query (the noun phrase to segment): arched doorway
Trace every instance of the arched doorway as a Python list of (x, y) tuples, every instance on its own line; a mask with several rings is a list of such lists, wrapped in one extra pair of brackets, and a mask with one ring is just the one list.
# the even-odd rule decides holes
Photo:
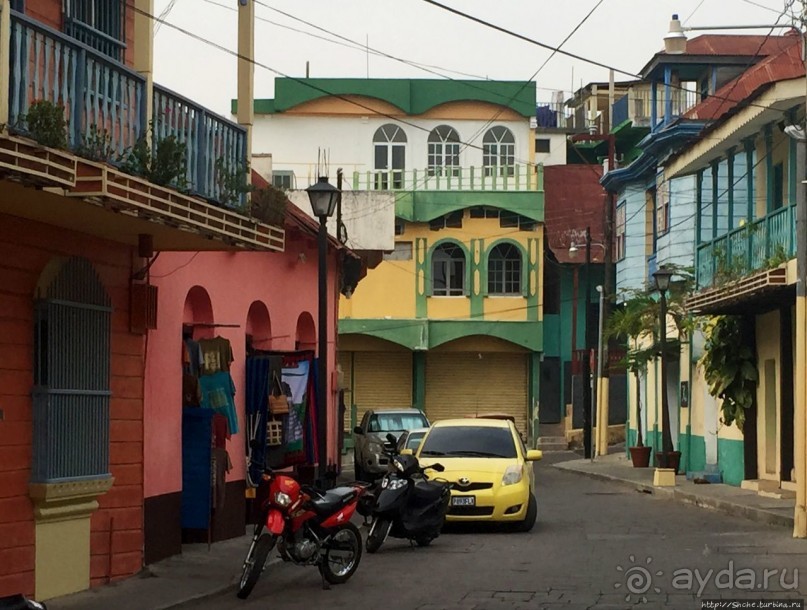
[(271, 320), (267, 306), (262, 301), (254, 301), (250, 306), (247, 316), (245, 332), (248, 353), (254, 350), (272, 350), (272, 341)]

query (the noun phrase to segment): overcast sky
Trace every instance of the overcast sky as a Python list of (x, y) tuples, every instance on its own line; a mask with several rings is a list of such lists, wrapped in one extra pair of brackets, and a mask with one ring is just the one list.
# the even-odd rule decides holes
[[(309, 61), (311, 77), (367, 77), (378, 78), (404, 77), (415, 78), (466, 78), (456, 72), (489, 79), (524, 80), (531, 77), (551, 52), (470, 21), (419, 0), (256, 0), (256, 61), (284, 74), (303, 77)], [(562, 49), (635, 74), (662, 46), (671, 14), (677, 12), (686, 26), (764, 25), (776, 22), (785, 0), (604, 0)], [(155, 81), (220, 113), (229, 113), (229, 100), (236, 95), (236, 57), (165, 25), (158, 26), (155, 42)], [(445, 4), (547, 44), (558, 45), (600, 0), (442, 0)], [(155, 0), (155, 14), (160, 15), (171, 5), (166, 21), (234, 52), (237, 44), (237, 0)], [(556, 54), (536, 77), (539, 101), (549, 101), (553, 90), (571, 91), (588, 82), (608, 80), (608, 70)], [(273, 97), (275, 73), (256, 65), (256, 97)], [(363, 48), (369, 40), (369, 47), (404, 61), (430, 65), (435, 74), (395, 60), (367, 53)], [(288, 13), (302, 21), (281, 14), (268, 7)], [(327, 42), (302, 32), (340, 42)], [(766, 35), (768, 30), (749, 30)]]

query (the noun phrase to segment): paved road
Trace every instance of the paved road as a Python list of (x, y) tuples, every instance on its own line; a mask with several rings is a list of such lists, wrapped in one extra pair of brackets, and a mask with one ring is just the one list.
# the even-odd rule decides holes
[(268, 568), (247, 602), (237, 600), (233, 593), (193, 606), (202, 610), (267, 609), (381, 608), (391, 610), (510, 610), (522, 608), (673, 608), (677, 610), (701, 608), (701, 599), (802, 599), (807, 588), (807, 543), (791, 539), (789, 531), (673, 502), (552, 468), (551, 461), (569, 458), (571, 454), (552, 455), (536, 465), (540, 519), (531, 534), (518, 534), (477, 527), (447, 532), (426, 549), (411, 548), (402, 541), (392, 540), (376, 555), (365, 554), (359, 569), (349, 583), (323, 591), (317, 570), (282, 564)]

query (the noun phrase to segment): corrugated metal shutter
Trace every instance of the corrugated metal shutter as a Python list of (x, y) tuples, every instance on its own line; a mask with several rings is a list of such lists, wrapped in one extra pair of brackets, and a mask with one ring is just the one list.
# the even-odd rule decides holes
[(344, 390), (344, 399), (346, 407), (346, 415), (344, 419), (344, 428), (346, 432), (346, 438), (351, 434), (352, 429), (355, 425), (352, 420), (351, 404), (353, 404), (352, 385), (352, 352), (343, 352), (339, 351), (337, 357), (341, 372), (341, 383), (340, 387)]
[(427, 357), (426, 376), (426, 415), (432, 422), (442, 419), (471, 416), (486, 412), (506, 413), (515, 416), (517, 428), (525, 435), (527, 431), (528, 393), (528, 359), (525, 354), (511, 353), (483, 353), (480, 360), (478, 353), (429, 353)]
[(410, 352), (355, 352), (353, 375), (355, 395), (353, 401), (357, 408), (357, 423), (360, 423), (364, 412), (369, 409), (388, 408), (412, 408), (412, 357)]

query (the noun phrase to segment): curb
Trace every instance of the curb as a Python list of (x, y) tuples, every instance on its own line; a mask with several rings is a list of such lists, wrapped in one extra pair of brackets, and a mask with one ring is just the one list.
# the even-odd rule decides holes
[[(226, 584), (218, 586), (214, 589), (188, 597), (182, 600), (157, 607), (153, 610), (175, 610), (194, 607), (200, 602), (217, 597), (229, 592), (236, 592), (240, 578), (240, 573), (231, 578), (230, 582)], [(276, 557), (267, 561), (265, 565), (267, 568), (271, 566), (283, 563), (281, 558)]]
[(779, 527), (794, 527), (794, 518), (761, 509), (747, 506), (722, 499), (705, 497), (675, 488), (661, 488), (651, 485), (627, 480), (609, 474), (577, 470), (577, 469), (562, 464), (552, 464), (557, 469), (567, 472), (587, 477), (591, 479), (616, 483), (634, 490), (659, 496), (665, 496), (684, 504), (718, 511), (729, 515), (743, 517), (756, 522)]

